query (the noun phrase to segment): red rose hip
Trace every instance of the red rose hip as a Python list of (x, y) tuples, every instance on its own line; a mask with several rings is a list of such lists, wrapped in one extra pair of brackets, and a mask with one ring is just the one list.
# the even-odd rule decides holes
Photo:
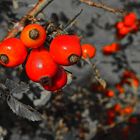
[(28, 76), (32, 81), (39, 82), (46, 79), (46, 80), (54, 76), (56, 73), (58, 69), (58, 66), (57, 65), (53, 60), (51, 56), (47, 50), (45, 48), (41, 47), (42, 48), (35, 49), (30, 52), (32, 53), (30, 53), (25, 66), (26, 72)]
[(11, 38), (4, 40), (0, 45), (0, 64), (1, 64), (7, 67), (13, 67), (17, 66), (21, 64), (25, 61), (27, 55), (27, 51), (25, 46), (24, 45), (19, 39), (15, 38)]
[(137, 19), (137, 17), (135, 13), (132, 12), (130, 13), (124, 17), (124, 24), (127, 26), (132, 26), (135, 22)]
[(67, 74), (63, 68), (61, 67), (60, 66), (56, 74), (51, 80), (50, 84), (43, 85), (43, 87), (47, 90), (52, 91), (56, 91), (62, 88), (66, 85), (67, 81)]
[(46, 39), (46, 32), (45, 30), (41, 25), (37, 24), (30, 24), (26, 26), (21, 33), (20, 38), (26, 47), (31, 48), (36, 48), (41, 47), (44, 43)]
[(84, 44), (80, 47), (82, 47), (82, 57), (85, 58), (90, 57), (88, 58), (93, 58), (94, 57), (96, 53), (96, 49), (93, 45), (89, 44)]
[(53, 39), (50, 45), (50, 53), (52, 56), (55, 62), (61, 65), (65, 65), (68, 66), (73, 64), (77, 62), (80, 58), (82, 54), (82, 50), (80, 44), (80, 40), (78, 36), (74, 35), (60, 35)]

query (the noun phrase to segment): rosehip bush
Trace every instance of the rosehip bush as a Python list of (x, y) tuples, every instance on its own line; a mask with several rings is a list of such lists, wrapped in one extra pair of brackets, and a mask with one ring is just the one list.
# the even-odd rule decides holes
[[(127, 0), (127, 2), (117, 0), (117, 4), (115, 1), (110, 1), (109, 4), (87, 0), (80, 0), (76, 2), (72, 0), (68, 1), (62, 0), (55, 1), (50, 5), (51, 1), (43, 0), (39, 0), (36, 4), (29, 5), (30, 1), (7, 1), (1, 0), (1, 31), (11, 29), (4, 38), (1, 33), (0, 52), (0, 98), (1, 109), (0, 118), (0, 139), (6, 139), (11, 140), (17, 138), (30, 140), (29, 139), (84, 140), (89, 140), (93, 139), (98, 140), (111, 140), (115, 138), (119, 140), (125, 139), (131, 140), (140, 138), (139, 133), (140, 128), (139, 125), (140, 120), (139, 113), (139, 38), (140, 18), (136, 2)], [(75, 10), (76, 6), (76, 12), (79, 8), (85, 9), (75, 14), (68, 14), (69, 11)], [(110, 5), (123, 5), (123, 10), (117, 7)], [(102, 9), (97, 11), (94, 7)], [(22, 7), (27, 9), (24, 11), (22, 11)], [(94, 6), (90, 10), (89, 6)], [(12, 110), (14, 114), (10, 112)]]

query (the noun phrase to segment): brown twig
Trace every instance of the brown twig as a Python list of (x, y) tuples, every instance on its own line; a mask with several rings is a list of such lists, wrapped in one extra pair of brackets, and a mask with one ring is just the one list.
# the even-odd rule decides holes
[(73, 24), (78, 17), (80, 16), (83, 11), (83, 9), (81, 9), (80, 12), (79, 12), (67, 23), (63, 29), (64, 30), (66, 30), (70, 25), (74, 25)]
[(94, 78), (98, 81), (96, 82), (100, 82), (98, 83), (105, 89), (107, 85), (106, 81), (103, 79), (102, 79), (99, 71), (98, 68), (97, 68), (95, 63), (92, 63), (90, 59), (88, 58), (86, 59), (84, 59), (91, 67), (93, 71), (92, 70)]
[(127, 12), (122, 9), (114, 8), (113, 8), (102, 3), (99, 3), (93, 2), (90, 0), (80, 0), (80, 2), (87, 4), (87, 5), (99, 8), (101, 8), (108, 11), (116, 14), (119, 13), (123, 15), (125, 15)]
[(21, 18), (19, 22), (17, 22), (11, 30), (12, 31), (8, 32), (7, 36), (3, 39), (5, 39), (9, 38), (14, 37), (17, 35), (18, 35), (19, 31), (20, 33), (24, 27), (26, 23), (26, 21), (27, 21), (31, 18), (33, 18), (37, 16), (40, 12), (43, 12), (41, 11), (45, 9), (44, 8), (50, 4), (53, 0), (47, 1), (49, 0), (38, 0), (37, 4), (28, 12), (27, 13), (24, 17)]

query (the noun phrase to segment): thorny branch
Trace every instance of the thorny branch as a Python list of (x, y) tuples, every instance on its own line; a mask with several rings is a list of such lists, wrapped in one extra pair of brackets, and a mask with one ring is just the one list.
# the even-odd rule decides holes
[(38, 0), (37, 4), (28, 12), (27, 13), (25, 16), (20, 19), (20, 21), (15, 24), (15, 25), (7, 35), (4, 39), (11, 38), (12, 37), (16, 37), (14, 36), (18, 35), (19, 32), (21, 32), (25, 25), (27, 21), (31, 18), (32, 18), (36, 17), (39, 13), (43, 11), (45, 7), (49, 5), (53, 0), (47, 1), (49, 0)]
[(110, 12), (117, 14), (118, 13), (124, 15), (127, 13), (127, 12), (122, 9), (113, 8), (109, 6), (104, 4), (105, 3), (99, 3), (93, 2), (90, 0), (80, 0), (80, 2), (87, 4), (87, 5), (99, 8), (101, 8)]
[[(26, 24), (27, 21), (29, 21), (29, 19), (35, 18), (42, 10), (43, 12), (44, 7), (45, 9), (47, 5), (48, 6), (53, 0), (47, 1), (49, 0), (38, 0), (37, 4), (28, 12), (27, 13), (27, 14), (20, 19), (20, 21), (15, 24), (15, 25), (7, 35), (4, 39), (10, 38), (12, 37), (16, 37), (14, 36), (18, 35), (18, 33), (22, 31), (22, 30)], [(58, 31), (64, 30), (62, 31), (66, 30), (67, 27), (73, 23), (71, 22), (74, 22), (77, 17), (82, 13), (83, 9), (82, 8), (78, 14), (76, 14), (76, 15), (73, 19), (69, 21), (67, 25), (62, 29), (60, 28), (56, 28), (53, 23), (50, 24), (49, 22), (49, 25), (53, 26), (54, 30), (55, 28), (56, 34), (62, 33)], [(102, 79), (101, 78), (97, 71), (97, 68), (96, 70), (94, 66), (95, 75), (95, 79), (105, 88), (106, 86), (106, 82)]]

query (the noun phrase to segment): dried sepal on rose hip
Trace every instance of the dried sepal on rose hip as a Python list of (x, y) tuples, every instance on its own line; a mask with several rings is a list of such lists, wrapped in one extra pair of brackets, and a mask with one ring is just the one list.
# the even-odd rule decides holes
[(54, 77), (53, 76), (50, 83), (43, 83), (45, 84), (42, 83), (43, 86), (46, 90), (51, 91), (56, 91), (61, 89), (66, 85), (67, 81), (67, 74), (63, 67), (59, 66), (58, 70)]
[(82, 51), (80, 43), (80, 38), (78, 36), (74, 35), (60, 35), (56, 37), (52, 40), (52, 41), (50, 45), (50, 53), (52, 56), (55, 62), (61, 65), (69, 66), (74, 64), (78, 61), (80, 60), (82, 53)]
[(81, 44), (82, 52), (82, 56), (84, 59), (89, 58), (93, 58), (94, 57), (96, 53), (96, 49), (95, 46), (94, 46), (90, 44), (83, 44), (82, 46)]
[(27, 61), (25, 67), (26, 72), (28, 77), (33, 81), (36, 82), (45, 81), (45, 82), (50, 80), (52, 76), (53, 77), (56, 74), (58, 70), (58, 66), (53, 60), (50, 54), (47, 49), (43, 48), (45, 47), (39, 47), (41, 48), (34, 49), (31, 51), (27, 59)]
[(11, 38), (4, 40), (0, 45), (0, 64), (1, 64), (7, 67), (14, 67), (19, 65), (23, 63), (25, 60), (27, 56), (27, 52), (26, 48), (22, 42), (22, 41), (16, 38)]
[(22, 31), (20, 35), (20, 38), (26, 47), (31, 48), (36, 48), (41, 47), (44, 43), (46, 39), (46, 31), (41, 25), (37, 24), (30, 24), (26, 26)]

